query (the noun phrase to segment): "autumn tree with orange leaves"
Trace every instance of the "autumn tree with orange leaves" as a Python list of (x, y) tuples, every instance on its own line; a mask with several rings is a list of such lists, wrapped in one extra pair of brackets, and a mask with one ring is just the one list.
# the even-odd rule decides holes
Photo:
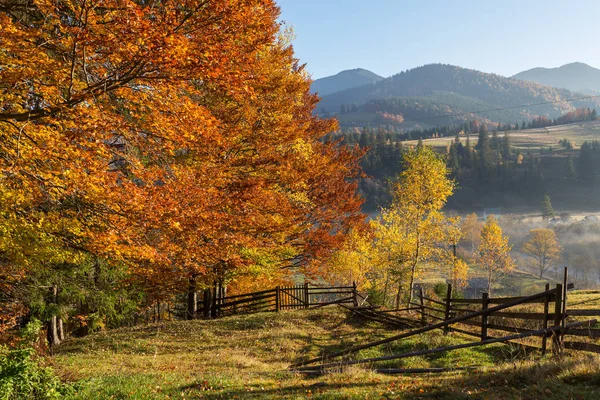
[[(192, 317), (195, 292), (213, 288), (218, 281), (243, 286), (248, 277), (275, 280), (285, 279), (286, 266), (295, 266), (310, 274), (341, 242), (348, 231), (363, 220), (353, 178), (360, 174), (356, 151), (321, 142), (322, 136), (336, 128), (335, 122), (312, 116), (318, 98), (310, 94), (310, 79), (298, 63), (277, 22), (279, 11), (273, 0), (198, 0), (167, 2), (119, 0), (0, 0), (0, 192), (2, 284), (14, 289), (36, 274), (46, 277), (39, 290), (60, 291), (59, 282), (52, 278), (57, 266), (91, 257), (128, 265), (129, 281), (143, 285), (150, 300), (188, 292), (188, 312)], [(24, 300), (9, 296), (2, 304)]]

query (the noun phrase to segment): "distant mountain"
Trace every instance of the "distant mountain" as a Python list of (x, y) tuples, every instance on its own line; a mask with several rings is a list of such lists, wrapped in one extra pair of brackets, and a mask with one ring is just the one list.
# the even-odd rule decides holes
[[(318, 106), (318, 112), (338, 115), (342, 126), (356, 126), (385, 124), (409, 127), (411, 120), (419, 120), (421, 126), (433, 126), (475, 119), (481, 120), (487, 123), (505, 123), (532, 119), (539, 116), (558, 117), (579, 107), (600, 108), (600, 101), (596, 99), (573, 102), (554, 102), (559, 99), (567, 99), (579, 96), (570, 91), (505, 77), (450, 65), (432, 64), (403, 72), (370, 85), (357, 87), (324, 96)], [(529, 107), (519, 106), (546, 102), (553, 103)], [(504, 108), (500, 111), (487, 112), (482, 114), (474, 112)]]
[(348, 89), (374, 83), (384, 79), (384, 78), (368, 70), (357, 68), (358, 69), (346, 70), (335, 75), (315, 80), (311, 87), (311, 91), (320, 95), (323, 96)]
[(536, 68), (525, 71), (513, 76), (513, 78), (526, 81), (536, 82), (541, 84), (558, 88), (563, 88), (582, 93), (600, 93), (600, 70), (583, 63), (570, 63), (557, 68)]

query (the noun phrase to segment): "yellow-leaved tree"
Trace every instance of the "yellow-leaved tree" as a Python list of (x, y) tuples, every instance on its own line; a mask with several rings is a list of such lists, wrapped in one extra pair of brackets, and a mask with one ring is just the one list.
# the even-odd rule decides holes
[(492, 285), (499, 276), (511, 272), (515, 266), (514, 262), (510, 255), (511, 247), (508, 242), (508, 237), (503, 235), (502, 230), (494, 216), (490, 214), (487, 218), (481, 232), (480, 242), (476, 262), (486, 271), (487, 283), (487, 291), (491, 296), (492, 290)]
[(339, 250), (333, 254), (329, 261), (328, 275), (330, 280), (337, 284), (351, 285), (354, 282), (360, 290), (369, 291), (376, 288), (381, 280), (381, 272), (374, 268), (373, 233), (370, 231), (362, 229), (353, 229), (346, 238), (346, 240)]
[(550, 229), (531, 229), (528, 234), (529, 238), (528, 241), (523, 244), (522, 251), (533, 257), (536, 261), (540, 279), (542, 278), (544, 273), (561, 259), (562, 248), (559, 243), (554, 231)]
[(476, 214), (473, 213), (466, 216), (463, 221), (461, 226), (464, 237), (469, 243), (471, 247), (471, 253), (475, 253), (475, 250), (478, 246), (481, 233), (482, 225), (483, 225), (479, 220)]
[(449, 178), (449, 171), (443, 159), (427, 147), (419, 147), (404, 154), (404, 169), (394, 189), (394, 200), (390, 207), (381, 211), (381, 215), (372, 223), (375, 230), (377, 253), (387, 259), (386, 268), (397, 283), (396, 306), (400, 303), (402, 288), (408, 291), (408, 303), (412, 301), (415, 280), (422, 268), (429, 262), (435, 261), (443, 263), (445, 260), (452, 259), (451, 253), (453, 229), (457, 224), (457, 219), (447, 218), (441, 211), (455, 187), (454, 181)]

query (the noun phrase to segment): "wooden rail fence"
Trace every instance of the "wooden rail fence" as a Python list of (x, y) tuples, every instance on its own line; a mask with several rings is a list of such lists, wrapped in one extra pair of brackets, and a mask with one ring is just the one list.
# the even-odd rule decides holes
[[(567, 291), (574, 288), (573, 284), (567, 284), (567, 270), (565, 269), (564, 284), (558, 284), (552, 289), (547, 285), (544, 291), (530, 296), (491, 298), (487, 293), (483, 293), (481, 299), (458, 299), (452, 297), (452, 285), (448, 284), (446, 296), (442, 301), (425, 296), (421, 287), (416, 302), (410, 303), (408, 308), (400, 310), (370, 310), (369, 319), (389, 323), (385, 318), (400, 318), (399, 312), (417, 312), (417, 318), (405, 319), (414, 323), (420, 323), (421, 327), (376, 341), (351, 347), (344, 350), (292, 364), (289, 369), (304, 373), (319, 373), (329, 369), (348, 365), (372, 363), (430, 354), (497, 343), (513, 343), (514, 340), (535, 337), (540, 338), (540, 347), (521, 343), (517, 343), (521, 346), (546, 352), (548, 339), (552, 339), (552, 352), (558, 355), (564, 348), (600, 353), (600, 345), (588, 342), (565, 340), (566, 336), (578, 338), (587, 337), (592, 339), (600, 337), (596, 319), (568, 322), (569, 317), (581, 317), (600, 316), (600, 310), (567, 310)], [(475, 337), (478, 341), (455, 345), (370, 358), (356, 359), (349, 359), (350, 355), (369, 348), (393, 342), (434, 330), (441, 329), (446, 333), (453, 331)], [(542, 309), (540, 311), (522, 310), (523, 306)], [(507, 322), (515, 320), (524, 322), (521, 326)], [(466, 326), (457, 328), (458, 323)], [(399, 368), (398, 373), (405, 371)]]
[(280, 286), (267, 290), (230, 296), (225, 295), (225, 291), (221, 291), (221, 296), (210, 298), (210, 293), (201, 300), (198, 305), (197, 314), (202, 315), (206, 318), (213, 317), (213, 318), (237, 314), (247, 314), (259, 312), (278, 312), (282, 310), (291, 310), (317, 308), (334, 304), (347, 304), (353, 307), (358, 306), (360, 294), (358, 294), (355, 283), (351, 286), (314, 286), (306, 283), (302, 285)]

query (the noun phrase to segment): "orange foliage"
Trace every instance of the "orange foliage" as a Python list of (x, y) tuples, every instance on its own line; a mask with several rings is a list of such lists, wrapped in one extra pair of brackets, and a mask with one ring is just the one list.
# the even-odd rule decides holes
[(283, 278), (280, 266), (292, 264), (315, 267), (341, 243), (350, 228), (362, 220), (352, 178), (359, 175), (357, 151), (321, 142), (323, 135), (337, 128), (335, 121), (318, 119), (311, 114), (318, 99), (309, 93), (310, 81), (283, 38), (278, 38), (278, 9), (273, 0), (181, 0), (173, 2), (118, 0), (0, 0), (0, 160), (3, 176), (0, 189), (12, 195), (14, 216), (32, 226), (56, 248), (85, 252), (130, 263), (133, 278), (146, 284), (157, 298), (186, 290), (190, 276), (206, 287), (216, 280), (241, 279), (258, 265), (273, 279)]

